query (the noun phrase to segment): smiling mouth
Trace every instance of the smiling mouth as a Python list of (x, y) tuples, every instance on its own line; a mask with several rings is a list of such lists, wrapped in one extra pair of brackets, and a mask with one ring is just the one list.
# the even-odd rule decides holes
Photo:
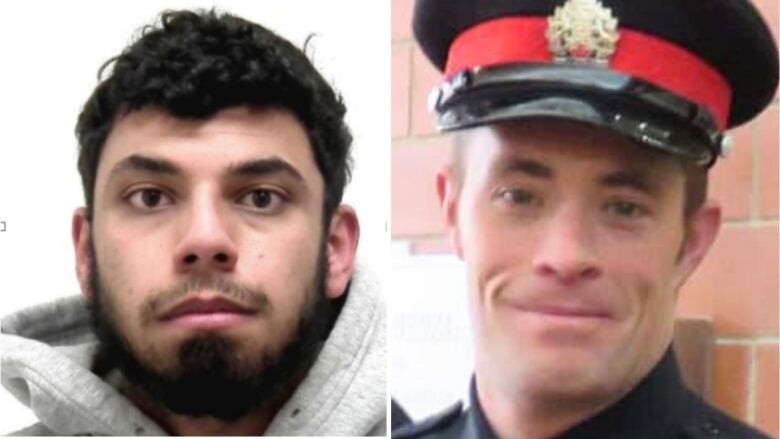
[(546, 318), (551, 321), (572, 322), (597, 322), (610, 320), (614, 317), (608, 312), (603, 310), (588, 307), (550, 304), (545, 304), (523, 305), (512, 304), (511, 308), (522, 313), (536, 316)]

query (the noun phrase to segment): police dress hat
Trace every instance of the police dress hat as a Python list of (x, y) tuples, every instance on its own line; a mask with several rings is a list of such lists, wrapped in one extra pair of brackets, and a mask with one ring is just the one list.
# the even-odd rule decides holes
[(439, 129), (449, 131), (515, 119), (549, 117), (578, 121), (609, 129), (649, 146), (689, 159), (702, 166), (711, 166), (721, 153), (725, 130), (746, 122), (759, 113), (772, 100), (778, 83), (778, 57), (774, 39), (758, 12), (748, 0), (416, 0), (413, 23), (414, 35), (426, 56), (444, 75), (444, 83), (431, 94), (430, 105), (437, 112)]

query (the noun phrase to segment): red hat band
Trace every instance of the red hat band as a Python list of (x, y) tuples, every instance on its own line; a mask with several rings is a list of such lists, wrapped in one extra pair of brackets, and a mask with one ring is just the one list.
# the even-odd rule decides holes
[[(720, 130), (724, 130), (727, 124), (732, 95), (730, 85), (721, 74), (704, 61), (681, 47), (650, 35), (624, 28), (618, 28), (619, 39), (606, 67), (613, 71), (641, 80), (671, 92), (705, 108), (712, 114)], [(469, 29), (459, 35), (450, 46), (444, 75), (448, 79), (466, 69), (492, 67), (517, 63), (551, 63), (556, 62), (550, 50), (547, 34), (549, 25), (546, 17), (507, 17), (484, 22)]]

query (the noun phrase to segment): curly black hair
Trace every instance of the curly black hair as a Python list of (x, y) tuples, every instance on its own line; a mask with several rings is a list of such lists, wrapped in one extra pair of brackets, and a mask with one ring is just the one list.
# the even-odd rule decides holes
[(79, 144), (78, 166), (85, 194), (87, 220), (93, 219), (95, 179), (101, 152), (114, 123), (119, 116), (149, 106), (161, 108), (177, 117), (203, 119), (224, 108), (243, 105), (281, 108), (292, 112), (306, 129), (316, 162), (325, 182), (323, 220), (326, 224), (340, 202), (351, 172), (350, 148), (353, 138), (344, 121), (346, 108), (341, 98), (317, 71), (304, 52), (266, 28), (233, 15), (210, 10), (186, 11), (163, 11), (157, 24), (143, 27), (138, 38), (119, 55), (108, 60), (98, 71), (98, 81), (107, 67), (113, 66), (110, 76), (101, 81), (83, 107), (76, 126), (76, 134)]

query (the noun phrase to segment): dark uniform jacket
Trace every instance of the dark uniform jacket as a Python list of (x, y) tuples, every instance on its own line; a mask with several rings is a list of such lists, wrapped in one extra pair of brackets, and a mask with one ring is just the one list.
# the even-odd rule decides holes
[[(670, 350), (646, 378), (622, 400), (593, 417), (586, 420), (559, 436), (560, 439), (685, 439), (691, 438), (736, 439), (769, 438), (762, 433), (732, 418), (703, 401), (683, 384), (674, 356)], [(392, 432), (392, 437), (400, 439), (423, 438), (437, 439), (496, 438), (476, 398), (475, 385), (472, 379), (471, 396), (472, 406), (464, 411), (460, 403), (440, 414), (419, 423), (408, 425)]]

